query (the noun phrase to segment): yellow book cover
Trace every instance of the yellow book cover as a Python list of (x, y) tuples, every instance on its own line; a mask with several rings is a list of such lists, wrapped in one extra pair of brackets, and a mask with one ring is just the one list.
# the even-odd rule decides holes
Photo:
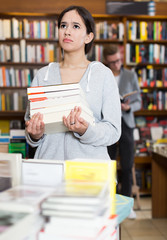
[(136, 59), (136, 63), (139, 63), (140, 61), (139, 48), (139, 44), (136, 44), (135, 47), (135, 51)]
[(0, 134), (9, 134), (10, 126), (10, 120), (0, 120)]
[(147, 34), (148, 36), (147, 27), (147, 22), (141, 21), (140, 24), (140, 39), (143, 40), (147, 40)]
[(112, 161), (106, 160), (79, 159), (76, 159), (72, 160), (66, 160), (65, 163), (65, 180), (73, 180), (71, 181), (77, 180), (81, 181), (86, 182), (108, 181), (110, 185), (111, 206), (111, 214), (115, 214), (115, 204), (116, 184), (116, 161), (114, 160), (110, 160)]
[(128, 39), (131, 40), (132, 40), (132, 22), (129, 22), (128, 29)]

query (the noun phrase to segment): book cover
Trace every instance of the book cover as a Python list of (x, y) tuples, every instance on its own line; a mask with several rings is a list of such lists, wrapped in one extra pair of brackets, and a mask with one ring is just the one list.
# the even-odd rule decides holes
[(27, 88), (27, 92), (28, 96), (30, 94), (39, 93), (43, 93), (57, 91), (69, 91), (73, 89), (79, 89), (81, 88), (79, 83), (71, 83), (69, 84), (60, 84), (56, 85), (44, 86), (40, 86)]
[(97, 159), (99, 160), (85, 159), (76, 159), (72, 160), (66, 160), (65, 163), (65, 179), (68, 180), (75, 181), (73, 180), (84, 181), (84, 182), (88, 181), (92, 182), (101, 181), (105, 182), (105, 181), (109, 182), (109, 188), (111, 200), (111, 214), (115, 214), (115, 206), (114, 202), (116, 191), (116, 161), (114, 160), (109, 161), (107, 160), (103, 160)]
[(122, 95), (124, 96), (120, 95), (120, 99), (122, 103), (123, 103), (129, 100), (131, 102), (135, 101), (137, 98), (137, 97), (140, 93), (137, 91), (134, 91), (130, 92), (126, 94)]
[[(48, 160), (42, 159), (24, 159), (22, 162), (22, 177), (21, 175), (22, 184), (27, 185), (50, 187), (55, 187), (64, 180), (64, 161), (62, 160), (52, 160), (46, 159)], [(46, 177), (47, 174), (47, 179)]]

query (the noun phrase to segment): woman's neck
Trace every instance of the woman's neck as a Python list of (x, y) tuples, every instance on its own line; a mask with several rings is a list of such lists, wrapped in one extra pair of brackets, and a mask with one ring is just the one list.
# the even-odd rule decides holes
[(72, 68), (70, 69), (77, 68), (86, 68), (90, 62), (91, 61), (88, 61), (85, 55), (85, 54), (81, 56), (82, 55), (72, 54), (73, 53), (69, 54), (70, 53), (64, 55), (64, 59), (61, 63), (60, 61), (60, 66), (63, 68)]

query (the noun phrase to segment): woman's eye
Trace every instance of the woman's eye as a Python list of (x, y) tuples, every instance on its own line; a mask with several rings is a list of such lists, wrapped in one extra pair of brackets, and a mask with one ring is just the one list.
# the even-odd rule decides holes
[(75, 24), (74, 27), (75, 29), (79, 29), (80, 27), (80, 26)]
[(60, 27), (62, 28), (66, 28), (66, 25), (65, 24), (61, 24)]

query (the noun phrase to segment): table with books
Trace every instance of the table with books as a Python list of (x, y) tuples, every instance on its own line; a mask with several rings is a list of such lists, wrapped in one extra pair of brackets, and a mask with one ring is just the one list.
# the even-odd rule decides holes
[[(11, 238), (17, 230), (17, 240), (24, 240), (23, 236), (28, 237), (38, 236), (37, 240), (53, 240), (57, 239), (62, 240), (120, 240), (119, 231), (121, 222), (128, 216), (133, 205), (133, 199), (121, 195), (115, 194), (116, 182), (116, 161), (84, 159), (80, 159), (61, 161), (55, 160), (55, 161), (40, 159), (23, 159), (19, 166), (15, 168), (22, 169), (21, 176), (24, 172), (24, 178), (22, 177), (19, 185), (10, 188), (0, 194), (0, 209), (2, 233), (0, 235), (0, 240), (7, 240)], [(19, 228), (24, 225), (29, 227), (22, 228), (19, 235)], [(10, 222), (17, 217), (16, 221), (9, 226)], [(56, 187), (50, 184), (56, 180)], [(54, 172), (50, 171), (50, 166), (54, 167)], [(43, 174), (48, 177), (43, 182)], [(55, 171), (61, 174), (56, 174), (57, 178), (55, 180)], [(19, 215), (20, 212), (24, 214)], [(31, 177), (35, 174), (35, 177)]]

